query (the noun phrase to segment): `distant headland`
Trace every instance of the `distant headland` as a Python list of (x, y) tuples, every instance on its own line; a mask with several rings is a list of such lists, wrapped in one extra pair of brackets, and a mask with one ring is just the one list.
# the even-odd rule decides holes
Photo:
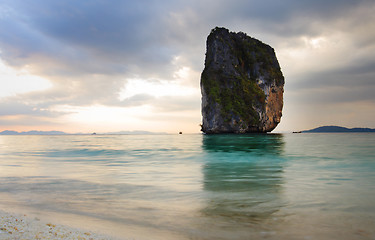
[(67, 133), (60, 131), (38, 131), (34, 130), (30, 131), (25, 131), (21, 132), (10, 130), (7, 130), (0, 132), (0, 135), (66, 135)]
[[(34, 130), (30, 131), (25, 131), (21, 132), (9, 130), (5, 130), (5, 131), (0, 132), (0, 135), (91, 135), (94, 133), (68, 133), (60, 131), (38, 131)], [(118, 132), (112, 132), (98, 133), (98, 135), (157, 135), (166, 134), (168, 133), (160, 132), (139, 131), (120, 131)]]
[(362, 132), (375, 132), (375, 129), (369, 128), (349, 128), (338, 126), (320, 126), (322, 127), (313, 128), (315, 129), (300, 131), (303, 133), (330, 133), (347, 132), (351, 132), (355, 133)]

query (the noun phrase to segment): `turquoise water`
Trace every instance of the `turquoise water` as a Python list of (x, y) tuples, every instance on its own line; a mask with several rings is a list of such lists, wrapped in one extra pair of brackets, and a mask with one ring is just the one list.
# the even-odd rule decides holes
[(0, 208), (6, 211), (24, 213), (46, 219), (50, 219), (54, 222), (97, 231), (122, 239), (364, 239), (375, 239), (375, 134), (352, 134), (341, 133), (337, 134), (278, 134), (256, 135), (101, 135), (91, 136), (80, 135), (58, 136), (0, 136)]

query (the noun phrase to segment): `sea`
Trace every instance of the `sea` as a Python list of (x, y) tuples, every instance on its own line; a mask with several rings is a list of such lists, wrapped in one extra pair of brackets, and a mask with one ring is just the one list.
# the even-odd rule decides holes
[(195, 134), (167, 135), (108, 135), (0, 136), (0, 209), (83, 229), (87, 229), (106, 234), (116, 239), (345, 239), (375, 239), (375, 133), (309, 133), (287, 134), (212, 135)]

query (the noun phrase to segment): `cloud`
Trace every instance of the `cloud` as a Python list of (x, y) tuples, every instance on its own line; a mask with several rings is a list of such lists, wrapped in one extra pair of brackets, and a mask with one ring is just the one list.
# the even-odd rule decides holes
[[(155, 69), (168, 66), (176, 51), (165, 42), (162, 14), (168, 9), (168, 5), (146, 1), (113, 1), (109, 2), (101, 1), (50, 1), (36, 0), (32, 4), (21, 1), (7, 1), (8, 8), (13, 10), (11, 14), (1, 20), (2, 31), (0, 37), (2, 45), (8, 48), (2, 47), (2, 57), (13, 65), (20, 65), (34, 63), (39, 73), (51, 75), (56, 74), (122, 74), (133, 71), (145, 69)], [(39, 64), (47, 63), (48, 59), (50, 69), (42, 68)], [(164, 10), (160, 12), (156, 10), (160, 8)]]
[(191, 95), (189, 96), (166, 96), (159, 98), (155, 100), (152, 105), (156, 110), (158, 112), (183, 112), (196, 110), (200, 108), (201, 100), (200, 96), (198, 95)]
[(3, 58), (13, 65), (34, 64), (36, 73), (55, 75), (104, 74), (108, 75), (119, 74), (128, 74), (148, 76), (168, 76), (173, 70), (171, 63), (174, 56), (183, 55), (196, 70), (201, 70), (203, 61), (204, 41), (211, 28), (220, 25), (229, 27), (235, 31), (245, 31), (250, 34), (275, 36), (285, 39), (307, 35), (317, 35), (328, 30), (333, 21), (338, 27), (344, 21), (342, 15), (355, 14), (350, 20), (363, 16), (356, 12), (367, 7), (372, 2), (366, 1), (332, 1), (328, 3), (321, 1), (232, 1), (193, 1), (189, 2), (179, 1), (88, 1), (47, 1), (39, 0), (28, 3), (16, 1), (6, 1), (2, 8), (12, 9), (1, 21), (1, 31), (0, 39)]
[[(177, 112), (182, 109), (199, 111), (200, 96), (193, 94), (186, 96), (155, 96), (158, 94), (140, 92), (121, 100), (121, 95), (133, 78), (148, 82), (163, 81), (185, 87), (199, 88), (199, 73), (203, 70), (206, 37), (214, 26), (224, 26), (233, 31), (243, 31), (274, 47), (286, 79), (285, 94), (291, 101), (290, 109), (297, 102), (311, 103), (324, 101), (333, 103), (362, 101), (374, 102), (371, 91), (375, 90), (375, 74), (374, 69), (375, 33), (373, 29), (375, 2), (368, 0), (340, 0), (324, 1), (292, 0), (278, 1), (274, 0), (258, 1), (253, 0), (161, 1), (104, 1), (100, 0), (84, 1), (65, 0), (61, 1), (36, 0), (31, 2), (16, 0), (5, 0), (0, 3), (0, 58), (10, 66), (18, 69), (27, 68), (30, 73), (48, 79), (52, 86), (47, 90), (19, 94), (15, 97), (1, 100), (3, 115), (26, 114), (32, 116), (41, 115), (52, 118), (58, 113), (51, 111), (61, 105), (84, 106), (98, 105), (129, 108), (136, 106), (149, 105), (161, 113)], [(184, 78), (176, 76), (181, 69), (190, 69), (191, 74)]]
[(56, 117), (60, 115), (60, 113), (52, 111), (48, 108), (44, 108), (35, 104), (33, 104), (26, 102), (19, 98), (15, 97), (7, 97), (9, 98), (4, 98), (0, 100), (0, 116), (18, 116), (22, 115), (47, 117)]
[(50, 105), (46, 108), (41, 107), (26, 101), (24, 99), (16, 97), (8, 97), (0, 99), (0, 126), (7, 126), (12, 128), (16, 126), (16, 128), (25, 126), (26, 127), (32, 127), (41, 126), (46, 127), (51, 126), (55, 126), (60, 123), (57, 119), (68, 113), (56, 111), (50, 108)]
[(130, 106), (139, 106), (146, 105), (150, 104), (154, 102), (156, 98), (155, 97), (148, 94), (137, 94), (133, 96), (132, 96), (121, 101), (119, 101), (119, 106), (129, 107)]

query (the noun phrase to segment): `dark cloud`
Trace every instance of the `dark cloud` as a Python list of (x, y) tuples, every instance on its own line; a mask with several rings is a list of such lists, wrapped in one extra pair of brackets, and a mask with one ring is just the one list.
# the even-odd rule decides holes
[(67, 72), (79, 73), (122, 74), (128, 72), (133, 68), (138, 69), (156, 69), (162, 66), (167, 67), (176, 51), (164, 42), (164, 14), (168, 13), (168, 7), (174, 4), (165, 5), (160, 3), (145, 1), (128, 2), (124, 1), (43, 1), (39, 0), (32, 3), (21, 1), (8, 1), (8, 9), (12, 9), (11, 13), (1, 19), (1, 30), (0, 39), (3, 58), (11, 64), (20, 65), (33, 63), (42, 64), (47, 60), (51, 60), (55, 69), (40, 69), (41, 72), (49, 74)]
[(346, 65), (331, 69), (327, 70), (313, 70), (307, 74), (299, 77), (299, 79), (289, 87), (290, 90), (313, 89), (322, 89), (331, 87), (335, 87), (346, 88), (350, 89), (357, 86), (365, 87), (375, 87), (375, 61), (361, 64)]
[[(107, 74), (135, 74), (147, 76), (171, 76), (170, 72), (174, 69), (171, 65), (174, 56), (185, 55), (197, 71), (202, 68), (205, 38), (211, 29), (217, 25), (227, 26), (236, 31), (247, 31), (256, 35), (271, 35), (286, 38), (297, 36), (318, 34), (326, 22), (337, 21), (344, 15), (350, 14), (358, 8), (372, 2), (366, 1), (298, 1), (294, 0), (280, 1), (198, 1), (77, 1), (70, 0), (60, 1), (51, 1), (39, 0), (28, 2), (15, 0), (6, 2), (0, 7), (9, 9), (0, 22), (0, 46), (3, 58), (9, 63), (15, 65), (33, 64), (42, 73), (51, 75)], [(50, 63), (46, 67), (42, 67), (46, 62)]]
[(320, 105), (322, 109), (326, 106), (333, 105), (344, 104), (349, 103), (358, 104), (359, 109), (363, 103), (371, 104), (375, 104), (375, 100), (373, 96), (373, 92), (375, 91), (375, 86), (368, 87), (364, 86), (355, 86), (351, 88), (337, 86), (335, 87), (328, 87), (317, 89), (310, 89), (298, 92), (293, 92), (286, 97), (294, 104), (298, 103), (299, 105), (303, 104), (307, 105), (305, 107), (310, 104), (316, 105)]

